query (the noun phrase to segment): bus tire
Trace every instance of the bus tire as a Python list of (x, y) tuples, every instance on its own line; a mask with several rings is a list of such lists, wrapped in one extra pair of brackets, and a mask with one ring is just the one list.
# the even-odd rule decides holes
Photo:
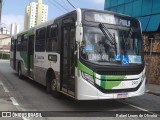
[(56, 80), (54, 76), (54, 72), (53, 71), (49, 71), (48, 73), (47, 71), (47, 77), (46, 75), (47, 82), (46, 89), (47, 93), (51, 93), (54, 97), (59, 98), (60, 96), (60, 92), (57, 91), (57, 84)]
[(61, 93), (58, 91), (57, 90), (57, 80), (56, 79), (52, 79), (50, 83), (51, 83), (51, 94), (56, 98), (60, 98), (61, 97)]
[(20, 62), (18, 65), (18, 76), (21, 80), (23, 77), (21, 67)]

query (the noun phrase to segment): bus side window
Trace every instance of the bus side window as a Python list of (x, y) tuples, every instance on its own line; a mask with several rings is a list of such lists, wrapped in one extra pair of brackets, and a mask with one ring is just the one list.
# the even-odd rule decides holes
[(21, 38), (21, 50), (23, 51), (27, 51), (27, 39), (28, 41), (27, 35), (22, 35)]
[(14, 47), (14, 39), (12, 37), (11, 42), (11, 49), (9, 50), (13, 51)]
[(21, 51), (21, 36), (18, 36), (17, 43), (17, 51)]
[(45, 40), (46, 32), (46, 28), (44, 27), (45, 28), (41, 28), (37, 30), (36, 31), (36, 36), (35, 47), (35, 51), (40, 52), (44, 52), (45, 50), (45, 45), (46, 47)]
[(30, 47), (29, 48), (31, 49), (29, 49), (31, 53), (32, 56), (34, 53), (34, 35), (30, 35), (32, 36), (29, 36), (30, 44), (29, 42)]
[(59, 49), (58, 48), (57, 41), (58, 43), (57, 37), (58, 33), (57, 30), (58, 32), (57, 25), (51, 25), (47, 27), (47, 34), (46, 47), (46, 51), (51, 52), (55, 52)]

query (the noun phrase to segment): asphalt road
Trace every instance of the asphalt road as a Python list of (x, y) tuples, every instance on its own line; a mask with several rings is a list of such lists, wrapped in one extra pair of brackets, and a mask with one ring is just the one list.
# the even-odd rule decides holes
[[(109, 111), (145, 111), (148, 113), (153, 112), (160, 111), (160, 96), (158, 96), (146, 93), (145, 95), (137, 97), (124, 100), (111, 100), (91, 101), (76, 101), (64, 96), (60, 99), (56, 99), (46, 92), (45, 87), (33, 81), (26, 78), (22, 80), (18, 78), (17, 74), (10, 66), (9, 61), (0, 60), (0, 74), (4, 81), (3, 81), (9, 92), (15, 99), (19, 105), (19, 109), (25, 111), (86, 111), (82, 114), (85, 116), (89, 115), (90, 117), (95, 115), (96, 117), (96, 114), (98, 118), (94, 117), (93, 119), (107, 119), (104, 117), (98, 117), (99, 114), (104, 114)], [(80, 117), (75, 119), (91, 119), (89, 118), (85, 118)], [(88, 112), (90, 111), (102, 111), (98, 113), (96, 112)], [(130, 119), (140, 119), (131, 117)], [(72, 119), (70, 118), (60, 118), (63, 119)], [(107, 118), (112, 120), (115, 118)], [(127, 119), (129, 118), (122, 118), (123, 119)], [(146, 118), (149, 119), (153, 119), (151, 118)], [(117, 118), (117, 119), (121, 119), (121, 118)], [(144, 118), (140, 118), (141, 119), (141, 120)]]

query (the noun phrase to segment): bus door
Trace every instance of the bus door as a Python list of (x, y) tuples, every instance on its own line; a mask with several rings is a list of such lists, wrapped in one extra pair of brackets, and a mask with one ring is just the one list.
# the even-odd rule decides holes
[(34, 48), (34, 35), (30, 35), (32, 36), (29, 36), (28, 44), (27, 57), (27, 69), (28, 67), (27, 71), (29, 76), (32, 77), (33, 77), (33, 70), (32, 72), (33, 68), (33, 64), (34, 60), (33, 62)]
[(62, 30), (63, 37), (62, 40), (61, 49), (62, 47), (61, 56), (62, 54), (61, 61), (61, 89), (63, 92), (67, 92), (69, 94), (74, 96), (75, 88), (75, 54), (74, 56), (75, 48), (75, 27), (63, 27)]
[(13, 43), (14, 41), (13, 52), (13, 68), (16, 69), (16, 48), (17, 50), (16, 46), (18, 46), (16, 44), (17, 42), (15, 38), (14, 40)]

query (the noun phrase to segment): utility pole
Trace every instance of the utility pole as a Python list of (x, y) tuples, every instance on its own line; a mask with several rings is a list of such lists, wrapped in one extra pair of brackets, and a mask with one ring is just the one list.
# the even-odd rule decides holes
[(0, 0), (0, 25), (1, 23), (1, 19), (2, 7), (2, 1), (4, 0)]
[(149, 63), (149, 68), (148, 66), (149, 71), (148, 84), (149, 86), (150, 82), (150, 73), (151, 65), (152, 53), (152, 49), (153, 39), (151, 37), (150, 49), (149, 60), (150, 58)]
[(146, 91), (149, 91), (149, 86), (151, 79), (151, 75), (150, 77), (151, 71), (150, 73), (151, 66), (152, 52), (154, 39), (155, 39), (153, 35), (150, 35), (149, 38), (150, 48), (149, 59), (148, 72), (148, 78), (147, 82), (148, 90)]

